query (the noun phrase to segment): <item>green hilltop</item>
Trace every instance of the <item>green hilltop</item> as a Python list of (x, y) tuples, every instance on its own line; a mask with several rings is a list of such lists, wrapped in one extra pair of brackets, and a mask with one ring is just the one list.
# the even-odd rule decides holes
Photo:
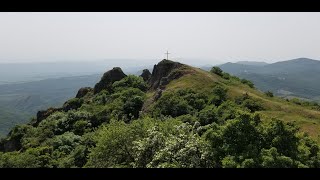
[(33, 118), (28, 124), (18, 125), (11, 130), (8, 136), (2, 139), (0, 143), (0, 167), (48, 167), (52, 168), (67, 167), (96, 167), (155, 168), (162, 167), (171, 168), (175, 167), (182, 168), (204, 167), (209, 168), (234, 167), (261, 167), (265, 168), (276, 167), (320, 167), (320, 105), (310, 103), (289, 101), (275, 96), (270, 92), (262, 92), (257, 90), (252, 82), (226, 73), (217, 67), (207, 71), (169, 60), (163, 60), (153, 67), (152, 73), (144, 69), (141, 76), (127, 75), (118, 67), (106, 72), (101, 79), (93, 88), (89, 87), (81, 88), (75, 98), (68, 100), (61, 108), (51, 108), (37, 113), (37, 117)]

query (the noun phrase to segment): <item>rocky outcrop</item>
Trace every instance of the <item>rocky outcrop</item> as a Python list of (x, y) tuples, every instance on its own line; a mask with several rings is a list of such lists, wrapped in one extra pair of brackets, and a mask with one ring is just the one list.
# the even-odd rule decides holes
[(113, 82), (118, 81), (127, 76), (125, 75), (120, 67), (114, 67), (113, 69), (105, 73), (104, 74), (101, 79), (100, 82), (97, 83), (94, 88), (94, 94), (96, 94), (103, 90), (111, 91), (112, 86)]
[(76, 98), (82, 98), (83, 97), (90, 92), (94, 91), (93, 90), (93, 88), (89, 87), (82, 87), (84, 88), (80, 88), (77, 93)]
[(0, 152), (6, 152), (19, 151), (17, 150), (21, 149), (22, 146), (21, 145), (20, 140), (12, 139), (8, 140), (4, 139), (6, 140), (2, 140), (0, 143)]
[(155, 93), (153, 97), (155, 101), (159, 99), (162, 95), (163, 90), (159, 88)]
[(34, 126), (38, 126), (38, 125), (41, 121), (45, 119), (49, 116), (55, 112), (64, 110), (61, 108), (51, 108), (53, 107), (49, 108), (46, 110), (42, 110), (37, 112), (37, 117), (35, 123), (34, 121), (32, 125)]
[(151, 77), (151, 74), (149, 70), (148, 69), (144, 69), (141, 75), (140, 75), (143, 79), (143, 80), (147, 82)]
[(158, 88), (163, 89), (165, 85), (169, 83), (171, 80), (176, 79), (182, 76), (183, 75), (178, 69), (183, 66), (183, 64), (176, 62), (164, 59), (156, 65), (154, 65), (153, 71), (151, 77), (148, 82), (150, 89), (155, 90)]

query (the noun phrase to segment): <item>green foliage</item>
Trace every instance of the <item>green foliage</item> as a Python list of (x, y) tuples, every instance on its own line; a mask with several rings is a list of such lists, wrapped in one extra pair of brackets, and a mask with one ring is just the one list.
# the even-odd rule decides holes
[(270, 91), (266, 91), (265, 94), (266, 96), (270, 97), (274, 97), (273, 93)]
[(241, 83), (248, 85), (250, 88), (254, 88), (254, 84), (250, 81), (246, 79), (241, 79)]
[(320, 110), (320, 106), (317, 102), (307, 101), (301, 99), (295, 98), (293, 98), (289, 101), (291, 102), (298, 105), (306, 107), (311, 107), (311, 108), (316, 110)]
[(155, 114), (160, 114), (162, 115), (175, 117), (180, 116), (186, 114), (191, 114), (204, 108), (208, 100), (207, 101), (207, 96), (201, 93), (197, 93), (189, 89), (184, 89), (186, 90), (180, 90), (173, 92), (167, 93), (161, 96), (155, 105), (154, 110)]
[(20, 153), (16, 151), (7, 153), (0, 153), (0, 167), (3, 168), (32, 168), (49, 167), (53, 167), (49, 165), (51, 160), (50, 154), (51, 148), (49, 147), (39, 147), (37, 148), (31, 148), (24, 152)]
[[(298, 129), (292, 124), (285, 124), (279, 120), (273, 120), (267, 123), (262, 123), (258, 115), (251, 115), (247, 113), (238, 113), (237, 117), (233, 120), (227, 121), (225, 125), (217, 126), (207, 131), (204, 136), (211, 145), (214, 158), (217, 160), (217, 167), (319, 167), (319, 156), (317, 155), (319, 152), (319, 146), (312, 143), (308, 144), (301, 138), (299, 138)], [(309, 153), (313, 146), (314, 153), (312, 155)], [(306, 154), (310, 158), (303, 158)], [(303, 148), (305, 152), (301, 152)]]
[(98, 105), (105, 105), (110, 97), (110, 93), (106, 90), (104, 90), (100, 91), (93, 99), (93, 102)]
[(78, 135), (82, 135), (87, 132), (89, 132), (89, 131), (91, 127), (91, 123), (89, 121), (85, 120), (80, 120), (76, 121), (73, 125), (73, 129), (74, 133)]
[(242, 106), (250, 110), (250, 112), (253, 112), (263, 110), (263, 108), (261, 104), (256, 100), (256, 101), (251, 99), (247, 99), (242, 102)]
[(131, 124), (126, 124), (121, 121), (112, 121), (108, 124), (100, 129), (97, 133), (95, 139), (96, 143), (96, 147), (92, 149), (89, 155), (89, 160), (85, 167), (132, 167), (131, 163), (132, 163), (134, 159), (133, 152), (133, 141), (144, 137), (146, 133), (146, 128), (148, 128), (148, 123), (149, 125), (151, 120), (147, 119), (144, 121), (135, 121)]
[(222, 78), (227, 79), (228, 80), (232, 78), (232, 77), (229, 73), (223, 72), (222, 74)]
[(267, 149), (262, 149), (261, 156), (262, 161), (261, 166), (265, 168), (294, 168), (296, 167), (294, 164), (293, 160), (289, 157), (281, 155), (280, 155), (275, 147), (272, 147), (272, 148), (265, 150)]
[(146, 91), (147, 89), (147, 85), (145, 81), (144, 81), (142, 77), (133, 75), (128, 75), (128, 76), (119, 81), (117, 81), (113, 83), (112, 87), (115, 92), (123, 90), (130, 87), (133, 88), (137, 88), (141, 90), (142, 91)]
[(210, 72), (216, 74), (220, 76), (224, 75), (222, 73), (224, 72), (221, 70), (222, 69), (216, 66), (215, 66), (211, 68), (213, 69), (210, 70)]
[(194, 123), (199, 121), (198, 118), (192, 115), (188, 114), (184, 115), (182, 115), (177, 117), (176, 119), (184, 123), (194, 124)]
[(213, 94), (209, 101), (212, 104), (218, 106), (227, 99), (227, 89), (224, 87), (220, 85), (216, 85), (213, 89), (213, 91), (212, 89)]
[(240, 108), (235, 102), (228, 100), (224, 102), (217, 108), (216, 113), (217, 118), (218, 116), (218, 121), (221, 123), (223, 123), (228, 120), (236, 118), (235, 117), (236, 113)]
[(256, 100), (249, 96), (248, 93), (243, 94), (242, 96), (238, 97), (235, 98), (235, 102), (242, 107), (250, 111), (251, 112), (259, 111), (264, 109), (262, 105), (259, 100)]
[(202, 110), (200, 111), (198, 115), (199, 119), (201, 125), (204, 126), (208, 124), (210, 124), (214, 122), (217, 122), (218, 121), (217, 112), (216, 112), (217, 110), (215, 106), (209, 105), (211, 106), (208, 106)]
[(73, 98), (64, 103), (63, 108), (66, 111), (72, 110), (76, 110), (76, 109), (80, 108), (83, 103), (84, 102), (82, 98)]
[(134, 167), (138, 167), (142, 168), (146, 167), (153, 168), (192, 168), (202, 167), (206, 165), (206, 164), (210, 164), (209, 159), (206, 159), (207, 152), (208, 148), (206, 143), (198, 136), (192, 133), (192, 126), (187, 124), (183, 124), (179, 126), (175, 126), (175, 131), (174, 131), (168, 135), (163, 134), (156, 126), (152, 128), (148, 131), (147, 137), (135, 142), (134, 143), (135, 158)]
[(243, 95), (235, 98), (235, 103), (238, 103), (236, 104), (241, 105), (245, 100), (250, 99), (250, 95), (249, 97), (248, 93), (244, 93)]

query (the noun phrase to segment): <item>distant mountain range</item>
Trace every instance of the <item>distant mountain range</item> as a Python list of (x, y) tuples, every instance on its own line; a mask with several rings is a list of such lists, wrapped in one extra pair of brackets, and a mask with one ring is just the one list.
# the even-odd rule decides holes
[(27, 122), (32, 116), (33, 118), (37, 111), (49, 108), (50, 107), (57, 107), (62, 105), (66, 100), (71, 98), (75, 96), (79, 88), (89, 86), (93, 86), (100, 78), (102, 74), (97, 74), (93, 75), (81, 76), (58, 78), (42, 80), (24, 83), (0, 85), (0, 134), (5, 135), (13, 125)]
[[(306, 58), (299, 58), (296, 59), (278, 62), (270, 64), (263, 62), (248, 62), (226, 63), (219, 66), (222, 70), (229, 73), (252, 81), (259, 90), (265, 91), (269, 90), (276, 94), (276, 95), (288, 98), (298, 97), (315, 101), (320, 101), (320, 61)], [(209, 69), (207, 66), (207, 70)]]
[(264, 66), (269, 64), (265, 62), (261, 62), (249, 61), (238, 61), (237, 64), (249, 65), (258, 66)]

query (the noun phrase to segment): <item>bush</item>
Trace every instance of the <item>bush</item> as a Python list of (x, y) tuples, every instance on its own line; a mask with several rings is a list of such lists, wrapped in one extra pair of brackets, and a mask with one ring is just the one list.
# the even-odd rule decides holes
[(211, 105), (212, 106), (208, 106), (199, 112), (198, 116), (199, 118), (200, 124), (203, 126), (210, 124), (214, 122), (217, 122), (218, 120), (216, 112), (216, 107)]
[(191, 113), (192, 109), (192, 107), (188, 105), (188, 102), (180, 96), (177, 96), (173, 93), (169, 93), (162, 95), (162, 96), (158, 101), (155, 106), (155, 109), (158, 110), (160, 114), (165, 115), (169, 115), (173, 117), (176, 117), (182, 115)]
[(250, 99), (250, 97), (247, 92), (245, 93), (241, 96), (235, 98), (235, 103), (239, 105), (241, 105), (246, 99)]
[(222, 75), (223, 78), (229, 80), (232, 76), (228, 73), (223, 72)]
[(177, 117), (186, 114), (192, 114), (204, 108), (208, 100), (207, 96), (201, 93), (197, 93), (189, 89), (182, 89), (184, 90), (179, 90), (174, 92), (170, 92), (166, 93), (160, 97), (154, 107), (154, 113), (159, 115), (160, 114), (167, 116)]
[(228, 120), (233, 119), (234, 119), (237, 111), (238, 110), (240, 109), (239, 106), (232, 101), (229, 100), (224, 102), (217, 108), (216, 112), (218, 119), (220, 123), (223, 123)]
[(253, 83), (250, 81), (246, 79), (241, 79), (241, 83), (248, 85), (250, 88), (254, 88), (254, 83)]
[(212, 93), (213, 91), (213, 95), (210, 99), (209, 102), (214, 105), (217, 106), (218, 106), (227, 99), (227, 89), (219, 85), (217, 85), (213, 88)]
[(210, 70), (210, 72), (216, 74), (220, 76), (224, 75), (222, 73), (224, 72), (221, 70), (222, 69), (216, 66), (215, 66), (211, 68), (213, 69)]
[(242, 102), (242, 106), (250, 110), (250, 112), (253, 112), (263, 110), (263, 108), (261, 104), (255, 100), (249, 99), (247, 99)]
[(129, 119), (137, 119), (139, 117), (139, 113), (141, 110), (144, 102), (144, 98), (140, 96), (135, 96), (129, 99), (124, 103), (123, 108), (124, 114), (126, 114)]
[(64, 111), (75, 110), (79, 108), (80, 108), (83, 103), (84, 102), (82, 98), (74, 98), (72, 99), (71, 99), (64, 103), (63, 107)]
[(112, 86), (112, 87), (114, 91), (115, 92), (123, 90), (129, 87), (133, 88), (137, 88), (141, 90), (142, 91), (146, 91), (147, 89), (147, 85), (145, 81), (144, 81), (142, 77), (140, 77), (133, 75), (128, 75), (128, 76), (124, 78), (119, 81), (114, 82)]
[(185, 114), (187, 115), (182, 115), (177, 117), (176, 119), (182, 121), (180, 122), (186, 123), (193, 124), (198, 121), (197, 117), (193, 116), (189, 114)]
[(266, 93), (265, 91), (265, 95), (269, 97), (274, 97), (273, 93), (271, 91), (267, 91)]

